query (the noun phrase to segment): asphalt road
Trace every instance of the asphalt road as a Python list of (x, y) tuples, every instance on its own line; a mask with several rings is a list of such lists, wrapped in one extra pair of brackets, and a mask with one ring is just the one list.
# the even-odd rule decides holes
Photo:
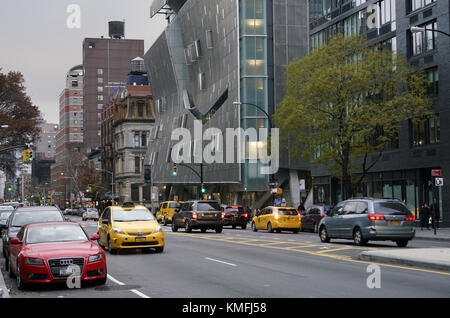
[[(335, 240), (328, 244), (321, 243), (317, 234), (309, 233), (292, 234), (288, 233), (273, 234), (262, 231), (255, 233), (250, 230), (226, 229), (220, 235), (211, 230), (206, 233), (194, 232), (190, 234), (184, 233), (182, 229), (173, 234), (168, 227), (164, 227), (166, 242), (166, 250), (161, 254), (137, 250), (121, 251), (116, 255), (107, 254), (107, 261), (109, 278), (105, 286), (93, 285), (85, 286), (81, 289), (69, 289), (63, 285), (33, 287), (23, 292), (17, 290), (15, 281), (3, 273), (7, 285), (11, 292), (11, 297), (56, 298), (193, 298), (326, 298), (413, 297), (450, 297), (450, 273), (390, 265), (380, 265), (380, 288), (369, 288), (367, 281), (371, 282), (372, 272), (368, 272), (369, 262), (359, 261), (358, 256), (362, 250), (376, 249), (397, 248), (394, 242), (383, 242), (361, 247), (355, 246), (351, 241)], [(450, 242), (429, 241), (414, 239), (406, 248), (441, 247), (450, 247)], [(95, 221), (82, 222), (78, 217), (71, 217), (83, 225), (90, 235), (95, 233), (97, 228)], [(3, 257), (0, 263), (3, 269)]]

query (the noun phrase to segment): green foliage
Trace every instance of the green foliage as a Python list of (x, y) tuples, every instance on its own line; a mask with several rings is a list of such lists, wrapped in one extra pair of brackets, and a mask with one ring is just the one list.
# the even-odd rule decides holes
[(426, 92), (429, 84), (424, 73), (413, 70), (404, 58), (395, 54), (387, 48), (378, 46), (370, 46), (365, 38), (360, 36), (345, 37), (339, 34), (331, 40), (329, 44), (305, 57), (290, 64), (287, 70), (286, 94), (275, 115), (275, 121), (280, 130), (280, 135), (283, 141), (295, 139), (289, 146), (298, 154), (317, 165), (326, 165), (333, 176), (340, 177), (344, 184), (345, 196), (351, 196), (354, 188), (377, 162), (368, 162), (368, 155), (375, 153), (381, 154), (398, 134), (399, 126), (402, 121), (431, 114), (431, 103), (427, 97)]

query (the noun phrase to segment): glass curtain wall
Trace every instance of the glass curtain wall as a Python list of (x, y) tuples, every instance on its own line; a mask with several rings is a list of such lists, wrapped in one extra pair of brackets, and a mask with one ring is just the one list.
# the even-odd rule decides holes
[[(268, 121), (266, 115), (256, 107), (248, 104), (254, 104), (268, 112), (268, 59), (267, 6), (267, 0), (240, 0), (240, 69), (241, 117), (241, 127), (245, 130), (253, 128), (259, 133), (259, 128), (268, 128)], [(245, 164), (242, 165), (242, 180), (246, 191), (262, 191), (267, 190), (268, 176), (260, 173), (262, 162), (255, 157), (257, 150), (267, 146), (265, 143), (246, 140), (245, 145), (246, 152), (245, 157)], [(257, 138), (260, 137), (258, 133)]]

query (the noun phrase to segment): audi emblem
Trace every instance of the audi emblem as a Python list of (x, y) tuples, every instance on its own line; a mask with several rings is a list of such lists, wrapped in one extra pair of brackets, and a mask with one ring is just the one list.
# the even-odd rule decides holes
[(65, 266), (72, 265), (73, 264), (73, 260), (71, 259), (63, 259), (65, 260), (60, 260), (60, 264), (61, 266)]

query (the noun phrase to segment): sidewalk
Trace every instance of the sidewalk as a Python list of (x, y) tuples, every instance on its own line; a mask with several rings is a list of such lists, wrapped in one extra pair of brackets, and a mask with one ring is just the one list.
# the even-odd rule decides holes
[(420, 227), (416, 227), (416, 230), (415, 239), (434, 240), (450, 241), (450, 228), (443, 228), (437, 229), (437, 233), (438, 234), (434, 235), (434, 228), (433, 230), (430, 226), (430, 230), (427, 230), (425, 227), (422, 231)]
[(398, 249), (379, 251), (365, 251), (360, 254), (360, 259), (366, 261), (385, 263), (425, 268), (444, 271), (450, 271), (450, 248), (419, 248), (415, 249)]

